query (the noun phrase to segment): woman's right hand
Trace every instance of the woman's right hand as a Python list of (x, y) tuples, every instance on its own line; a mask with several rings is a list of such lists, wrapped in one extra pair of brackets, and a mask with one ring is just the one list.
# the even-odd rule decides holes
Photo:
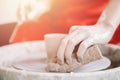
[(98, 24), (87, 26), (73, 26), (70, 30), (70, 34), (69, 32), (68, 36), (63, 39), (58, 50), (57, 57), (58, 60), (57, 60), (59, 64), (64, 64), (65, 60), (64, 62), (65, 59), (67, 63), (70, 64), (72, 63), (72, 53), (75, 48), (75, 45), (76, 47), (79, 43), (80, 44), (78, 49), (76, 53), (77, 57), (77, 60), (80, 61), (83, 59), (83, 56), (86, 50), (91, 46), (95, 44), (104, 44), (108, 43), (111, 39), (114, 33), (114, 30), (112, 26), (108, 24), (104, 23), (98, 23)]

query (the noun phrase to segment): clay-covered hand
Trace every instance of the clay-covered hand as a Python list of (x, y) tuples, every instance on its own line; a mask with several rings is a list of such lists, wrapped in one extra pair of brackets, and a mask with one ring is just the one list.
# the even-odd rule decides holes
[(58, 60), (57, 60), (59, 64), (64, 64), (65, 60), (68, 64), (71, 64), (72, 58), (72, 53), (76, 45), (78, 45), (80, 43), (79, 47), (78, 48), (77, 53), (76, 53), (78, 61), (81, 61), (85, 52), (88, 48), (89, 47), (94, 44), (104, 44), (109, 42), (113, 35), (114, 31), (112, 26), (104, 23), (98, 23), (98, 24), (87, 26), (73, 26), (70, 30), (70, 32), (67, 37), (64, 38), (61, 43), (58, 50), (57, 57)]
[(19, 22), (23, 22), (29, 20), (35, 20), (40, 17), (43, 13), (47, 12), (50, 8), (50, 3), (51, 5), (50, 1), (52, 0), (20, 0), (20, 3), (18, 7), (17, 14), (18, 20)]

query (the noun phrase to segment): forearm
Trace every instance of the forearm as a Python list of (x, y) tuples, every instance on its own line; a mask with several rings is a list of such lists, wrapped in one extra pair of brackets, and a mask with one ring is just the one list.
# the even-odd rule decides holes
[(113, 27), (114, 30), (116, 30), (116, 29), (120, 23), (120, 0), (110, 0), (107, 5), (105, 9), (103, 11), (97, 23), (101, 23), (102, 22)]

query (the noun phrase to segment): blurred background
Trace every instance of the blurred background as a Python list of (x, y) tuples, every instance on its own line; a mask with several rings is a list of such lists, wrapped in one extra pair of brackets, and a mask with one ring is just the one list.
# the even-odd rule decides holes
[[(51, 33), (68, 33), (70, 27), (74, 25), (92, 25), (96, 23), (103, 10), (107, 4), (108, 2), (108, 0), (92, 0), (94, 1), (86, 0), (76, 0), (78, 1), (70, 0), (0, 0), (0, 46), (2, 46), (11, 43), (21, 42), (37, 40), (43, 40), (44, 38), (44, 34)], [(111, 39), (110, 43), (118, 44), (120, 42), (120, 38), (119, 34), (120, 30), (120, 26), (116, 31), (114, 35), (112, 41)]]
[(11, 35), (13, 30), (15, 26), (17, 21), (16, 14), (17, 9), (19, 0), (0, 0), (0, 46), (8, 44), (8, 43), (10, 36)]

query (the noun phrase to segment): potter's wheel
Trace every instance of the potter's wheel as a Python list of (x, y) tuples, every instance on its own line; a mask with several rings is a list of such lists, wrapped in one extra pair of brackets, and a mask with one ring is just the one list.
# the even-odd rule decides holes
[[(1, 47), (0, 50), (0, 80), (58, 80), (56, 79), (63, 80), (67, 80), (65, 79), (74, 80), (72, 79), (79, 80), (79, 79), (86, 80), (100, 80), (102, 77), (103, 79), (105, 78), (110, 80), (114, 79), (115, 80), (115, 78), (112, 78), (114, 75), (114, 77), (117, 76), (119, 77), (120, 75), (120, 69), (119, 67), (114, 69), (104, 70), (105, 71), (90, 72), (82, 73), (78, 73), (79, 71), (76, 73), (77, 72), (69, 73), (51, 73), (45, 72), (44, 68), (45, 66), (47, 54), (46, 56), (45, 51), (45, 46), (43, 41), (34, 41), (32, 42), (27, 42), (23, 43), (15, 44), (10, 45)], [(24, 65), (28, 66), (27, 67), (27, 69), (24, 68), (24, 70), (16, 69), (15, 67), (19, 65), (16, 63), (20, 63), (23, 62), (18, 66)], [(37, 65), (38, 68), (38, 69), (37, 68), (33, 68), (33, 65)], [(39, 63), (44, 66), (42, 67), (37, 63)], [(31, 65), (32, 67), (33, 70), (31, 70)], [(38, 70), (39, 69), (41, 69), (41, 71), (38, 71)], [(115, 74), (116, 72), (118, 73), (117, 75)], [(27, 64), (25, 63), (29, 63), (29, 65)], [(106, 59), (108, 58), (103, 57)], [(109, 78), (109, 77), (112, 77), (110, 79)], [(22, 69), (21, 66), (20, 68)], [(24, 64), (22, 63), (24, 62)], [(16, 65), (14, 65), (15, 63)], [(20, 67), (16, 67), (18, 68)], [(28, 68), (29, 66), (29, 70)], [(108, 77), (106, 76), (110, 76)]]
[[(24, 60), (22, 60), (13, 64), (13, 67), (20, 70), (23, 70), (35, 72), (48, 72), (46, 71), (47, 63), (47, 58), (43, 58), (45, 57), (41, 58), (43, 57), (36, 59), (29, 59), (31, 58)], [(71, 72), (76, 72), (74, 73), (79, 72), (88, 72), (101, 70), (105, 69), (110, 66), (111, 63), (109, 59), (105, 57), (102, 58), (102, 59), (92, 62), (88, 64), (84, 65), (77, 69)], [(43, 53), (46, 54), (46, 53), (47, 52)]]

